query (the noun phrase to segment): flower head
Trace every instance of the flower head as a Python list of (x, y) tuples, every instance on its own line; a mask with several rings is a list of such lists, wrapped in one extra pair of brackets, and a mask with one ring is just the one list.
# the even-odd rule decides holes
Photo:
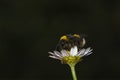
[(78, 50), (77, 46), (75, 46), (71, 48), (70, 51), (66, 50), (64, 50), (64, 49), (59, 52), (60, 51), (49, 52), (50, 55), (48, 56), (55, 59), (61, 60), (62, 63), (67, 64), (75, 64), (79, 62), (83, 56), (86, 56), (91, 54), (92, 53), (92, 49), (89, 48), (85, 49)]

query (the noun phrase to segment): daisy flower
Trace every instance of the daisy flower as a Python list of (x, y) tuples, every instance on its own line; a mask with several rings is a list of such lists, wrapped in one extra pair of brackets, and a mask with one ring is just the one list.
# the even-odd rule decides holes
[(82, 60), (80, 59), (84, 56), (90, 55), (92, 53), (92, 49), (91, 48), (83, 49), (82, 49), (78, 51), (78, 50), (77, 46), (75, 46), (71, 48), (70, 51), (64, 50), (59, 51), (61, 52), (57, 51), (49, 52), (50, 56), (49, 54), (49, 57), (60, 60), (62, 63), (67, 64), (73, 64), (74, 63), (75, 64), (79, 62), (80, 61)]

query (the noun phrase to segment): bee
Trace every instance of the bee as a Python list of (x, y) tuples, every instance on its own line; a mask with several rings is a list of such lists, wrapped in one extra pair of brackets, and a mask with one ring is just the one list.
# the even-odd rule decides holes
[(62, 35), (64, 36), (60, 37), (60, 39), (56, 47), (56, 51), (57, 50), (61, 51), (62, 49), (70, 51), (71, 48), (75, 46), (77, 46), (79, 50), (84, 47), (84, 46), (86, 42), (84, 36), (85, 35), (73, 34), (68, 34), (66, 35)]

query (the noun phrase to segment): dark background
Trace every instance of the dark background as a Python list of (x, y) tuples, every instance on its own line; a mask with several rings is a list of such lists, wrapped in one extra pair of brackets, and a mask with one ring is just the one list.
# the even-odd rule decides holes
[(58, 43), (60, 36), (71, 33), (76, 33), (80, 34), (82, 33), (87, 35), (86, 39), (87, 41), (85, 48), (90, 47), (94, 49), (92, 55), (85, 57), (83, 61), (76, 65), (76, 69), (78, 80), (120, 80), (120, 53), (119, 49), (120, 43), (120, 16), (120, 0), (63, 0), (0, 0), (0, 80), (72, 80), (71, 73), (67, 65), (63, 65), (57, 60), (52, 59), (48, 57), (48, 52), (54, 50), (57, 43)]

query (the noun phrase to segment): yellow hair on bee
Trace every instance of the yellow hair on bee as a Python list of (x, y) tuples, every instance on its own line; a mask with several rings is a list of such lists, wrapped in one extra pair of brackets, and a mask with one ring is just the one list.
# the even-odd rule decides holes
[(66, 37), (65, 35), (61, 37), (60, 40), (68, 40), (67, 35)]
[(80, 35), (76, 34), (72, 35), (78, 38), (80, 38)]

